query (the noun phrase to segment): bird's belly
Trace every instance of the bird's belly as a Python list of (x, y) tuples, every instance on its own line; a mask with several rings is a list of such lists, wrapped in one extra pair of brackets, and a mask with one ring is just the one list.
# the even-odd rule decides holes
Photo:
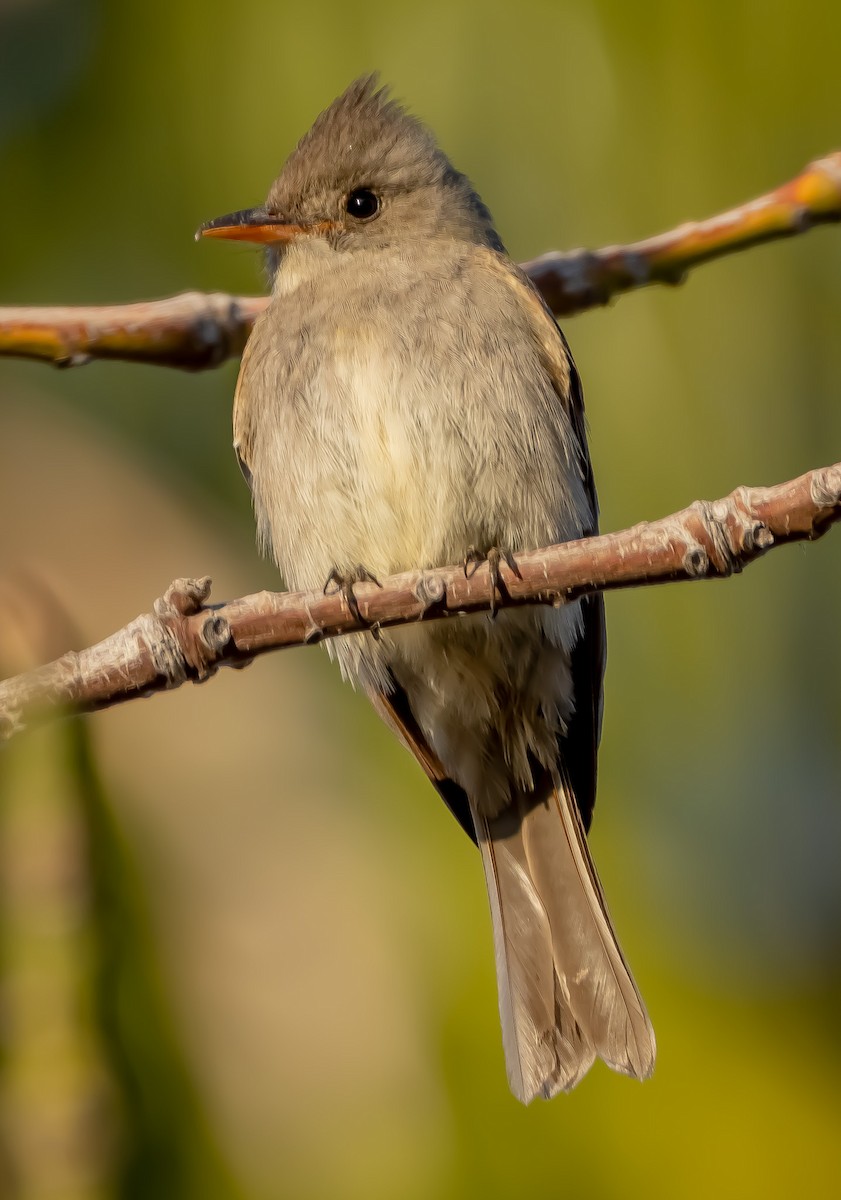
[[(314, 374), (294, 369), (285, 378), (277, 400), (255, 442), (254, 492), (262, 527), (287, 584), (295, 589), (320, 587), (333, 569), (345, 573), (360, 565), (378, 577), (401, 571), (460, 562), (471, 547), (485, 553), (492, 545), (515, 551), (581, 535), (583, 503), (580, 479), (572, 472), (556, 403), (549, 408), (534, 376), (515, 383), (494, 377), (477, 381), (460, 345), (443, 357), (427, 345), (384, 342), (380, 324), (356, 320), (352, 327), (321, 327), (310, 335), (321, 342), (321, 353), (307, 358), (320, 364)], [(465, 395), (474, 384), (481, 389), (472, 399)]]
[(439, 563), (453, 542), (454, 504), (457, 495), (453, 451), (442, 432), (423, 428), (422, 402), (411, 415), (397, 396), (373, 406), (361, 405), (357, 420), (358, 440), (349, 491), (357, 494), (365, 512), (355, 527), (355, 552), (362, 562), (376, 564), (372, 569), (392, 572)]
[(272, 522), (272, 538), (278, 563), (289, 584), (296, 587), (318, 586), (334, 567), (343, 572), (361, 565), (377, 576), (461, 560), (470, 546), (488, 541), (486, 528), (494, 516), (477, 505), (470, 447), (458, 433), (446, 392), (420, 389), (414, 380), (396, 380), (394, 369), (380, 363), (372, 369), (334, 377), (315, 399), (317, 418), (288, 431), (284, 448), (286, 460), (297, 464), (294, 485), (285, 502), (285, 513)]

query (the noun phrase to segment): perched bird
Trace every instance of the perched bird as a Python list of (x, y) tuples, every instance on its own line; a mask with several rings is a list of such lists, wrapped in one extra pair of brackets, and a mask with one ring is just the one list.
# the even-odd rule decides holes
[[(260, 537), (290, 589), (341, 586), (352, 606), (354, 581), (488, 557), (494, 570), (518, 551), (589, 535), (597, 530), (597, 504), (586, 440), (581, 385), (565, 340), (535, 288), (507, 255), (488, 211), (467, 178), (455, 169), (426, 128), (368, 76), (355, 82), (318, 118), (287, 160), (264, 205), (210, 221), (198, 233), (266, 244), (273, 296), (246, 345), (234, 401), (234, 445), (253, 496)], [(348, 635), (329, 645), (345, 676), (365, 690), (379, 714), (404, 741), (482, 855), (492, 914), (504, 1048), (511, 1089), (525, 1103), (573, 1087), (598, 1056), (616, 1070), (644, 1079), (652, 1072), (656, 1045), (647, 1013), (618, 945), (585, 837), (594, 805), (605, 645), (602, 600), (596, 595), (559, 608), (538, 606)]]

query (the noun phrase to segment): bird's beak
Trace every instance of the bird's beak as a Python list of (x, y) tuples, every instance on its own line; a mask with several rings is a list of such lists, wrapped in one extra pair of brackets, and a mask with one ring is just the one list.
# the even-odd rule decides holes
[(202, 224), (196, 234), (196, 240), (203, 237), (239, 240), (262, 244), (287, 243), (301, 236), (326, 232), (333, 222), (321, 222), (309, 224), (294, 224), (260, 206), (227, 214)]

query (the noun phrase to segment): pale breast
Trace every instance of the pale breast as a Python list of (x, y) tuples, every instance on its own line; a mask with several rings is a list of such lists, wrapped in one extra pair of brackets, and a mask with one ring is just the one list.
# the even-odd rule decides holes
[(250, 463), (257, 511), (280, 568), (290, 587), (318, 587), (333, 567), (343, 570), (362, 564), (376, 575), (459, 560), (471, 545), (485, 550), (491, 543), (518, 549), (580, 534), (588, 505), (571, 449), (572, 433), (523, 317), (517, 330), (517, 307), (509, 288), (473, 269), (472, 252), (453, 251), (451, 260), (413, 278), (402, 262), (380, 262), (367, 272), (364, 287), (340, 255), (329, 274), (300, 282), (291, 292), (277, 297), (255, 331), (243, 367), (241, 428), (249, 427)]

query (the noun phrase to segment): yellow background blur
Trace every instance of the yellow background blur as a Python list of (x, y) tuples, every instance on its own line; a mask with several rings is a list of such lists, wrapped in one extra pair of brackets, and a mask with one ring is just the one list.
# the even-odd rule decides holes
[[(522, 1110), (507, 1092), (498, 1025), (489, 922), (479, 859), (408, 757), (314, 649), (288, 652), (207, 684), (103, 714), (87, 722), (100, 780), (146, 908), (173, 1059), (183, 1063), (183, 1093), (159, 1081), (146, 1100), (170, 1132), (188, 1117), (227, 1167), (184, 1167), (188, 1133), (130, 1182), (101, 1182), (74, 1195), (281, 1198), (703, 1197), (834, 1193), (841, 1175), (841, 776), (838, 534), (817, 546), (778, 551), (732, 582), (633, 592), (608, 598), (610, 646), (599, 798), (592, 841), (615, 919), (658, 1032), (656, 1076), (642, 1087), (598, 1067), (571, 1096)], [(841, 8), (824, 0), (601, 0), (290, 4), (183, 0), (2, 0), (0, 21), (0, 304), (102, 303), (162, 296), (181, 290), (255, 291), (264, 285), (253, 251), (192, 242), (201, 220), (258, 202), (310, 120), (355, 76), (377, 67), (479, 187), (513, 256), (635, 239), (748, 198), (794, 175), (807, 161), (841, 145), (837, 93)], [(824, 229), (698, 270), (681, 290), (651, 289), (565, 323), (585, 384), (604, 529), (621, 527), (747, 483), (772, 483), (837, 459), (841, 428), (841, 231)], [(121, 626), (179, 575), (211, 573), (217, 599), (275, 585), (274, 573), (255, 553), (249, 501), (228, 444), (236, 363), (203, 375), (103, 363), (59, 375), (38, 364), (0, 364), (0, 570), (33, 572), (66, 606), (84, 643)], [(19, 811), (68, 784), (55, 732), (13, 753)], [(125, 1023), (148, 1031), (129, 977), (119, 995)]]

